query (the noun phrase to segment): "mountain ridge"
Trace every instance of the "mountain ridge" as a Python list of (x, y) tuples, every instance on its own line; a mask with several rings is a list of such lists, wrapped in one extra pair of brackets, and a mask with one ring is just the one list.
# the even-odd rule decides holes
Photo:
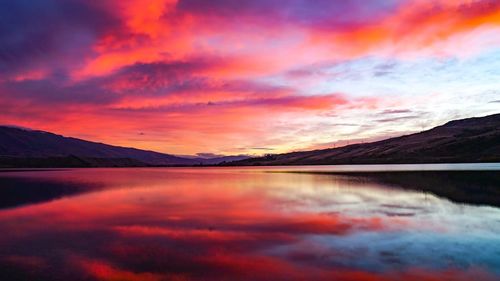
[(30, 129), (14, 126), (0, 126), (0, 167), (49, 167), (53, 166), (68, 167), (110, 167), (162, 166), (213, 165), (229, 159), (234, 161), (234, 157), (228, 156), (215, 159), (195, 158), (185, 158), (163, 153), (129, 147), (117, 146), (65, 136), (44, 131)]
[(294, 152), (257, 157), (229, 163), (229, 165), (241, 166), (256, 165), (315, 165), (338, 164), (387, 164), (465, 162), (500, 162), (500, 113), (481, 117), (476, 117), (450, 121), (444, 124), (425, 131), (382, 140), (374, 142), (348, 145), (343, 147)]
[(410, 134), (369, 143), (353, 144), (342, 147), (285, 153), (245, 159), (240, 159), (241, 156), (226, 156), (211, 158), (186, 158), (168, 154), (128, 147), (117, 146), (74, 138), (38, 130), (33, 130), (15, 126), (0, 126), (0, 167), (131, 167), (154, 166), (194, 166), (203, 165), (238, 166), (281, 165), (316, 165), (339, 164), (383, 164), (428, 163), (485, 162), (500, 162), (500, 113), (487, 116), (453, 120), (439, 126), (418, 133)]

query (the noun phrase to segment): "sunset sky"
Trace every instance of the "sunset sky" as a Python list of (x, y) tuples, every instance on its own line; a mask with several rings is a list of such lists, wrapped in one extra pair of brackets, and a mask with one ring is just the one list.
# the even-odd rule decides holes
[(453, 119), (498, 113), (500, 108), (500, 1), (496, 0), (253, 0), (141, 0), (134, 1), (39, 0), (0, 1), (0, 123), (43, 130), (90, 140), (181, 155), (202, 153), (225, 154), (259, 154), (321, 148), (379, 139), (427, 129)]

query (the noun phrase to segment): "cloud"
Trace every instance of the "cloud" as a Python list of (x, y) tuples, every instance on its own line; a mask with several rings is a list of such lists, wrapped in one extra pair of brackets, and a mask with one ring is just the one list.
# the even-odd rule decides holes
[(249, 110), (253, 109), (256, 111), (270, 109), (275, 109), (282, 113), (291, 112), (299, 110), (318, 111), (327, 111), (342, 106), (350, 104), (350, 102), (340, 94), (335, 94), (311, 96), (295, 95), (282, 95), (266, 98), (264, 93), (260, 96), (256, 93), (254, 98), (243, 98), (236, 96), (231, 99), (218, 102), (193, 102), (171, 103), (166, 105), (160, 106), (133, 107), (121, 107), (113, 109), (118, 111), (133, 112), (193, 112), (211, 111), (214, 110), (219, 111), (219, 114), (227, 110), (231, 111), (238, 110), (245, 113), (245, 108)]
[(399, 116), (401, 117), (396, 117), (380, 119), (376, 120), (376, 122), (383, 123), (396, 122), (406, 120), (418, 119), (422, 117), (420, 116)]
[(378, 65), (374, 68), (374, 72), (373, 75), (377, 77), (385, 76), (392, 73), (392, 72), (396, 66), (396, 64), (392, 62), (386, 62), (388, 63), (383, 63), (379, 65)]
[(50, 72), (58, 68), (70, 70), (74, 65), (78, 65), (82, 58), (92, 54), (91, 47), (98, 38), (120, 26), (120, 22), (106, 7), (82, 1), (56, 1), (50, 0), (33, 2), (33, 1), (19, 0), (21, 1), (3, 2), (0, 11), (0, 72), (4, 75), (12, 75), (33, 69), (42, 69)]
[(379, 113), (379, 115), (384, 115), (399, 114), (412, 113), (413, 111), (409, 109), (388, 109)]
[[(422, 1), (418, 0), (364, 1), (305, 1), (299, 0), (267, 1), (189, 0), (111, 1), (102, 2), (41, 0), (36, 2), (22, 0), (2, 3), (0, 11), (0, 99), (3, 109), (0, 116), (4, 122), (125, 145), (129, 145), (181, 154), (193, 154), (201, 150), (201, 138), (217, 148), (216, 153), (226, 154), (225, 145), (235, 143), (233, 154), (240, 147), (272, 147), (282, 151), (291, 147), (310, 146), (305, 139), (312, 131), (303, 128), (316, 128), (319, 143), (334, 141), (325, 139), (353, 133), (354, 126), (336, 126), (338, 133), (330, 132), (332, 118), (339, 119), (332, 123), (368, 124), (378, 111), (388, 110), (380, 115), (412, 114), (397, 110), (403, 107), (418, 113), (425, 109), (414, 109), (409, 97), (421, 100), (430, 92), (438, 91), (428, 84), (440, 86), (446, 81), (448, 86), (437, 88), (451, 97), (460, 89), (486, 87), (474, 84), (474, 77), (456, 78), (451, 72), (447, 75), (433, 75), (448, 70), (431, 68), (427, 60), (446, 59), (440, 64), (471, 65), (465, 58), (499, 47), (500, 41), (494, 36), (500, 27), (500, 5), (495, 1)], [(494, 71), (495, 64), (487, 71), (475, 69), (472, 63), (471, 72), (485, 73), (482, 85), (497, 88), (487, 74)], [(142, 132), (149, 137), (136, 143), (137, 132)], [(175, 135), (182, 140), (183, 146), (176, 143)], [(412, 60), (417, 61), (410, 67), (404, 67)], [(301, 136), (293, 137), (289, 134), (301, 132)], [(483, 61), (498, 61), (488, 56)], [(144, 131), (140, 123), (148, 123)]]
[(302, 25), (311, 28), (322, 28), (330, 30), (341, 30), (354, 27), (358, 25), (369, 24), (392, 12), (403, 1), (371, 1), (370, 3), (360, 0), (334, 1), (323, 0), (312, 2), (306, 2), (298, 0), (272, 1), (256, 0), (258, 1), (246, 0), (236, 2), (227, 0), (218, 0), (209, 2), (198, 0), (182, 0), (177, 3), (177, 8), (180, 12), (193, 13), (205, 17), (209, 16), (227, 19), (238, 20), (256, 20), (263, 24), (293, 24)]

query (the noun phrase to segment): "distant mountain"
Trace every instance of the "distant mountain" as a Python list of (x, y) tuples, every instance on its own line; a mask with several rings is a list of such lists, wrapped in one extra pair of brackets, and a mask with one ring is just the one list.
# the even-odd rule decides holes
[(445, 124), (426, 131), (370, 143), (349, 145), (344, 147), (318, 150), (278, 154), (232, 162), (227, 165), (310, 165), (333, 164), (373, 164), (396, 163), (445, 163), (468, 162), (500, 162), (500, 114), (452, 121)]
[(200, 163), (203, 165), (214, 165), (231, 162), (238, 161), (250, 158), (249, 156), (241, 155), (235, 155), (233, 156), (221, 156), (210, 158), (199, 158), (201, 157), (196, 158), (192, 158), (190, 159), (195, 159)]
[(122, 147), (87, 141), (75, 138), (67, 137), (47, 132), (7, 126), (0, 126), (0, 167), (98, 167), (163, 166), (213, 164), (217, 164), (224, 161), (230, 161), (243, 158), (219, 157), (216, 159), (194, 158), (185, 158), (172, 155), (126, 147)]

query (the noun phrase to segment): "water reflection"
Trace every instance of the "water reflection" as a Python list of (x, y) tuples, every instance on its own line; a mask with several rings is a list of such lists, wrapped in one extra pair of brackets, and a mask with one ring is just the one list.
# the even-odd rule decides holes
[[(337, 175), (266, 173), (228, 168), (221, 169), (91, 169), (0, 174), (0, 182), (26, 189), (25, 183), (43, 182), (41, 189), (50, 193), (51, 188), (67, 191), (74, 187), (75, 192), (64, 192), (44, 202), (0, 210), (0, 280), (382, 280), (498, 280), (500, 273), (500, 210), (492, 207), (457, 204), (444, 198), (416, 190), (394, 188), (406, 180), (400, 179), (395, 183), (369, 175)], [(493, 181), (489, 179), (479, 183), (484, 187)], [(25, 193), (30, 193), (34, 187), (28, 187)]]
[(291, 173), (303, 173), (345, 176), (347, 180), (353, 181), (377, 183), (386, 186), (416, 190), (432, 193), (458, 203), (495, 206), (500, 208), (500, 171), (420, 171), (372, 172), (297, 172), (292, 171)]
[(16, 207), (24, 205), (44, 202), (59, 199), (68, 196), (72, 196), (91, 191), (97, 190), (102, 186), (96, 185), (92, 185), (75, 182), (71, 183), (62, 181), (50, 180), (39, 180), (27, 179), (20, 177), (0, 177), (0, 209)]

